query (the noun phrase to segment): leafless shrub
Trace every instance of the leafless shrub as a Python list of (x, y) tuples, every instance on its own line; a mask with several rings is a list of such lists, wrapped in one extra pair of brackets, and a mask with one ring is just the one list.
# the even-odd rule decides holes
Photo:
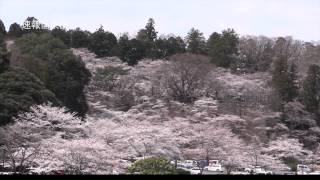
[(166, 98), (184, 103), (192, 103), (200, 96), (205, 94), (204, 89), (207, 81), (207, 77), (212, 67), (207, 56), (197, 55), (187, 53), (185, 54), (181, 54), (175, 55), (170, 58), (169, 63), (164, 64), (158, 73), (158, 75), (155, 79), (153, 90), (161, 94)]
[(111, 91), (116, 87), (119, 80), (119, 76), (128, 74), (126, 73), (128, 72), (124, 70), (120, 67), (107, 66), (107, 67), (97, 69), (95, 74), (92, 79), (91, 85), (89, 86), (93, 89), (92, 90)]
[(65, 170), (66, 173), (71, 174), (79, 175), (81, 174), (85, 174), (84, 170), (89, 166), (89, 159), (87, 158), (83, 155), (79, 153), (72, 151), (70, 153), (66, 155), (66, 158), (64, 162)]
[(38, 145), (31, 146), (31, 145), (24, 143), (28, 141), (33, 141), (27, 137), (29, 136), (24, 136), (17, 132), (22, 131), (21, 129), (15, 129), (7, 127), (2, 127), (0, 130), (0, 148), (2, 152), (2, 166), (9, 165), (11, 170), (15, 173), (25, 173), (30, 166), (32, 166), (33, 162), (33, 161), (37, 156), (40, 150)]
[(127, 111), (133, 106), (137, 103), (135, 103), (134, 84), (134, 79), (127, 77), (123, 78), (117, 83), (117, 84), (113, 91), (115, 95), (114, 100), (114, 105), (117, 110), (123, 111)]

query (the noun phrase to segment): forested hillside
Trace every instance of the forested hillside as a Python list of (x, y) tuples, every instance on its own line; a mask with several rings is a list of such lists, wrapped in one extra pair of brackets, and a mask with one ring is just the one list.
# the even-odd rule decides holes
[[(1, 158), (0, 171), (12, 171), (18, 173), (108, 174), (119, 173), (123, 174), (138, 173), (152, 174), (153, 170), (139, 169), (145, 164), (133, 163), (137, 160), (158, 157), (163, 159), (151, 159), (145, 163), (158, 164), (181, 160), (220, 160), (228, 175), (237, 168), (245, 168), (251, 165), (259, 166), (277, 173), (290, 169), (295, 172), (297, 164), (307, 164), (315, 168), (320, 162), (320, 45), (301, 41), (290, 37), (240, 36), (233, 28), (214, 33), (207, 39), (200, 30), (192, 28), (186, 37), (171, 35), (158, 35), (154, 19), (149, 19), (146, 25), (134, 36), (124, 33), (118, 37), (100, 26), (94, 33), (77, 28), (68, 30), (60, 26), (51, 29), (27, 29), (14, 22), (7, 31), (0, 19), (0, 149), (4, 152)], [(179, 174), (186, 173), (168, 165), (166, 170), (157, 173)], [(35, 17), (29, 17), (26, 21), (39, 22)]]

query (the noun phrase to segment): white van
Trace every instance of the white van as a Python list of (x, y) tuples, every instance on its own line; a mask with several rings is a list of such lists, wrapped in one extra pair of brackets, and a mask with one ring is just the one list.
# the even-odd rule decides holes
[(210, 160), (209, 162), (209, 166), (206, 166), (204, 169), (208, 171), (219, 172), (223, 172), (223, 168), (219, 160)]

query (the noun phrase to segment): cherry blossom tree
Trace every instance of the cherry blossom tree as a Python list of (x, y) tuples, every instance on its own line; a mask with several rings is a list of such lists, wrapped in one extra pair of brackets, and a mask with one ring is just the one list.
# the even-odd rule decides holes
[(32, 146), (26, 142), (30, 141), (35, 140), (23, 132), (23, 129), (22, 129), (18, 127), (1, 127), (0, 130), (0, 144), (3, 155), (2, 158), (2, 166), (9, 165), (10, 169), (15, 173), (22, 173), (27, 170), (25, 169), (29, 166), (32, 165), (33, 161), (37, 156), (39, 152), (39, 145), (35, 144)]
[[(285, 161), (290, 158), (292, 158), (296, 160), (301, 163), (310, 163), (312, 159), (313, 153), (314, 152), (304, 149), (302, 142), (301, 144), (298, 139), (294, 139), (286, 137), (283, 136), (273, 141), (269, 142), (268, 146), (262, 150), (264, 153), (275, 158), (276, 159), (281, 161)], [(295, 166), (291, 168), (295, 169)]]

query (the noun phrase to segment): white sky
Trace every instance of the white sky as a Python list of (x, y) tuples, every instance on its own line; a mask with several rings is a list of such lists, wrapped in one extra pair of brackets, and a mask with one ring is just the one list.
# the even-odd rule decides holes
[(199, 29), (208, 37), (214, 31), (221, 32), (221, 30), (228, 28), (234, 28), (240, 35), (264, 35), (273, 37), (290, 35), (297, 39), (308, 41), (314, 40), (319, 42), (320, 38), (320, 0), (51, 0), (0, 0), (0, 18), (5, 24), (8, 30), (10, 24), (15, 22), (22, 24), (25, 19), (29, 16), (34, 16), (41, 22), (52, 28), (56, 25), (62, 25), (68, 28), (80, 27), (80, 28), (92, 31), (96, 30), (100, 24), (104, 26), (106, 30), (111, 31), (117, 35), (123, 32), (129, 32), (132, 36), (140, 29), (144, 27), (149, 17), (155, 18), (157, 31), (161, 34), (167, 34), (172, 33), (184, 37), (192, 27)]

